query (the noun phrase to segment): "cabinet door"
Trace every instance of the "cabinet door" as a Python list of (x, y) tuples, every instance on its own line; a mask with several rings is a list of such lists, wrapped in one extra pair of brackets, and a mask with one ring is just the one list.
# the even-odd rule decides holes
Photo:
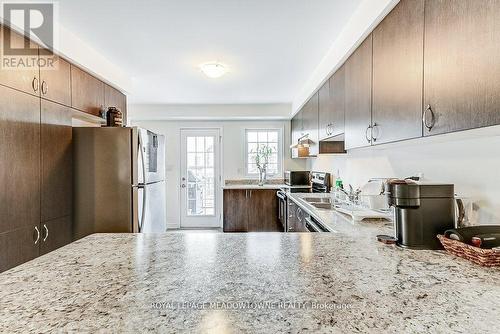
[(56, 249), (71, 243), (72, 239), (72, 219), (70, 215), (65, 217), (61, 217), (54, 220), (48, 221), (41, 224), (41, 233), (40, 250), (40, 254), (45, 254)]
[(292, 135), (292, 142), (293, 144), (297, 143), (300, 138), (302, 135), (302, 110), (300, 110), (292, 119), (291, 123)]
[[(302, 110), (301, 110), (292, 118), (291, 123), (291, 143), (292, 145), (297, 144), (298, 141), (302, 135), (301, 136), (302, 128)], [(298, 158), (298, 149), (296, 148), (292, 148), (291, 150), (291, 154), (292, 158)]]
[(41, 82), (41, 94), (42, 98), (57, 102), (67, 106), (71, 106), (71, 83), (70, 64), (59, 56), (55, 56), (52, 58), (54, 61), (54, 68), (46, 68), (42, 67), (40, 70)]
[(249, 190), (250, 203), (248, 211), (248, 232), (278, 232), (282, 230), (278, 217), (278, 199), (276, 195), (276, 190)]
[(333, 109), (332, 100), (330, 94), (330, 81), (332, 80), (327, 80), (319, 90), (318, 93), (319, 125), (318, 129), (319, 133), (319, 140), (325, 139), (331, 136), (331, 128), (333, 116)]
[(41, 216), (42, 222), (69, 215), (72, 213), (72, 194), (73, 190), (72, 185), (72, 138), (71, 115), (70, 108), (48, 101), (42, 100), (41, 121), (42, 119), (41, 132), (41, 150), (42, 172), (42, 201)]
[(125, 125), (126, 123), (127, 107), (126, 100), (126, 96), (118, 90), (106, 84), (104, 85), (105, 93), (105, 100), (104, 104), (106, 108), (113, 107), (115, 107), (123, 113), (124, 123)]
[(330, 91), (330, 96), (332, 109), (330, 130), (331, 136), (336, 136), (344, 133), (345, 131), (345, 67), (343, 64), (333, 75), (330, 79), (330, 85), (329, 83)]
[(347, 149), (368, 146), (371, 144), (370, 133), (371, 119), (372, 55), (372, 37), (370, 34), (348, 59), (345, 65), (345, 82), (346, 86), (345, 97), (345, 143)]
[(99, 117), (100, 110), (104, 107), (104, 85), (101, 81), (75, 66), (71, 65), (72, 101), (72, 107), (79, 110)]
[[(38, 48), (35, 43), (30, 42), (23, 36), (12, 31), (6, 27), (0, 26), (0, 43), (2, 50), (2, 62), (7, 62), (7, 66), (0, 66), (0, 84), (23, 91), (27, 93), (39, 96), (40, 92), (40, 86), (38, 62)], [(29, 55), (14, 55), (10, 56), (5, 54), (4, 43), (8, 44), (13, 48), (23, 48), (25, 42), (30, 43)], [(29, 58), (29, 64), (25, 62), (26, 66), (20, 65), (20, 60), (25, 61)]]
[(0, 234), (0, 272), (7, 270), (35, 258), (39, 255), (39, 249), (41, 241), (41, 235), (39, 225), (38, 224), (31, 226), (26, 226), (7, 232)]
[(432, 112), (426, 111), (425, 116), (427, 125), (433, 125), (431, 129), (424, 127), (424, 136), (500, 124), (500, 62), (498, 58), (500, 51), (500, 0), (463, 0), (459, 1), (447, 0), (425, 1), (424, 82), (424, 111), (430, 106)]
[(419, 137), (422, 135), (423, 47), (424, 25), (424, 0), (402, 0), (380, 24), (373, 33), (373, 143), (378, 144)]
[(250, 202), (248, 192), (247, 190), (237, 189), (225, 189), (223, 192), (223, 228), (224, 232), (247, 232), (248, 228), (247, 214), (248, 208)]
[(308, 138), (312, 141), (312, 143), (309, 148), (309, 156), (316, 156), (319, 151), (319, 140), (318, 125), (319, 127), (318, 118), (318, 93), (315, 93), (311, 98), (306, 104), (303, 113), (303, 130), (305, 134), (308, 134)]
[(40, 98), (2, 86), (0, 86), (0, 209), (0, 233), (29, 226), (31, 228), (38, 225), (40, 217)]

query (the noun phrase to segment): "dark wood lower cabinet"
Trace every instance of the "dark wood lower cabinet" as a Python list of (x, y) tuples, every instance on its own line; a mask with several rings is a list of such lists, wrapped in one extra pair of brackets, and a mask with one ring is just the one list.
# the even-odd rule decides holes
[(45, 254), (68, 244), (72, 242), (72, 216), (66, 216), (49, 221), (41, 224), (41, 228), (40, 254)]
[(224, 232), (273, 232), (281, 231), (281, 227), (278, 220), (278, 203), (276, 195), (276, 190), (258, 189), (224, 189), (224, 219), (223, 228)]
[(35, 258), (39, 256), (41, 237), (39, 226), (38, 224), (32, 226), (28, 226), (0, 234), (0, 272), (7, 270)]
[(248, 229), (247, 210), (249, 205), (248, 200), (248, 190), (238, 189), (225, 189), (223, 192), (223, 232), (246, 232)]
[(276, 194), (276, 190), (250, 190), (250, 205), (247, 213), (248, 215), (248, 232), (273, 232), (280, 231), (281, 226), (278, 219), (278, 200)]

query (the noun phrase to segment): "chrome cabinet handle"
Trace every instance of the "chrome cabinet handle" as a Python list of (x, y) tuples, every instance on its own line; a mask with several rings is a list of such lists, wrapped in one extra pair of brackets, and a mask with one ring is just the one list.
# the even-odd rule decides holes
[(371, 144), (371, 138), (368, 137), (368, 131), (372, 129), (372, 127), (373, 126), (369, 125), (366, 130), (365, 133), (365, 137), (369, 144), (370, 142)]
[(34, 76), (32, 83), (32, 87), (34, 91), (34, 92), (38, 92), (39, 86), (39, 82), (37, 78), (35, 77)]
[(46, 95), (48, 91), (48, 83), (47, 85), (46, 81), (43, 81), (41, 85), (41, 90), (42, 94)]
[[(435, 123), (435, 116), (430, 105), (427, 105), (427, 106), (423, 113), (422, 120), (423, 124), (430, 132), (433, 127), (434, 127)], [(430, 125), (427, 121), (427, 116), (430, 111), (431, 118), (431, 122)]]
[(34, 228), (37, 234), (36, 239), (34, 242), (35, 246), (39, 241), (40, 239), (40, 232), (38, 228), (38, 226), (35, 226)]
[(45, 232), (45, 236), (43, 237), (43, 241), (44, 243), (47, 239), (49, 235), (49, 230), (46, 224), (43, 225)]
[[(374, 123), (372, 127), (372, 139), (375, 143), (379, 137), (379, 125), (376, 123)], [(374, 136), (373, 133), (374, 133), (373, 130), (374, 130), (377, 129), (376, 132), (377, 136)]]

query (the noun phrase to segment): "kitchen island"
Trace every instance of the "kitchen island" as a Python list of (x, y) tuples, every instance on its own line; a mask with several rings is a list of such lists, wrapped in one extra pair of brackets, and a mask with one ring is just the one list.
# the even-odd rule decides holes
[(148, 331), (217, 333), (344, 332), (382, 331), (387, 332), (490, 332), (500, 327), (500, 270), (482, 268), (441, 252), (406, 250), (378, 243), (375, 239), (376, 234), (387, 229), (386, 224), (376, 222), (353, 224), (340, 218), (336, 224), (338, 230), (332, 233), (247, 233), (243, 234), (201, 233), (131, 234), (94, 234), (4, 273), (0, 274), (0, 332), (46, 332), (58, 330), (65, 332), (144, 332)]

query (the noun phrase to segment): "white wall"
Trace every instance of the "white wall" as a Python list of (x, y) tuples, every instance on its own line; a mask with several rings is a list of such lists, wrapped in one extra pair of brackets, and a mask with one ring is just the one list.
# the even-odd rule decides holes
[(361, 186), (371, 178), (378, 177), (407, 177), (420, 172), (424, 173), (424, 177), (433, 181), (448, 182), (455, 184), (456, 193), (461, 196), (472, 197), (478, 208), (477, 216), (480, 224), (499, 224), (500, 214), (500, 131), (499, 127), (493, 127), (430, 138), (418, 139), (399, 143), (382, 145), (376, 148), (375, 147), (353, 150), (345, 155), (323, 155), (313, 159), (308, 159), (308, 168), (313, 170), (330, 172), (336, 174), (338, 169), (345, 185)]
[(187, 104), (132, 104), (128, 106), (128, 116), (131, 121), (144, 120), (222, 120), (285, 120), (290, 118), (291, 104), (211, 104), (207, 105)]
[(358, 7), (349, 20), (336, 40), (332, 45), (327, 53), (323, 58), (304, 85), (294, 98), (292, 108), (292, 114), (295, 114), (312, 95), (345, 61), (349, 56), (369, 34), (373, 29), (397, 4), (401, 0), (364, 0)]
[(218, 121), (131, 121), (132, 125), (137, 125), (151, 130), (166, 136), (167, 149), (166, 156), (166, 198), (167, 224), (169, 228), (175, 227), (179, 227), (180, 221), (180, 134), (181, 128), (222, 128), (223, 144), (222, 150), (223, 162), (222, 167), (223, 179), (239, 179), (245, 177), (244, 132), (246, 128), (279, 128), (283, 129), (284, 146), (285, 150), (284, 169), (297, 169), (302, 170), (306, 168), (306, 161), (290, 159), (288, 148), (290, 144), (290, 121), (227, 121), (222, 120)]

